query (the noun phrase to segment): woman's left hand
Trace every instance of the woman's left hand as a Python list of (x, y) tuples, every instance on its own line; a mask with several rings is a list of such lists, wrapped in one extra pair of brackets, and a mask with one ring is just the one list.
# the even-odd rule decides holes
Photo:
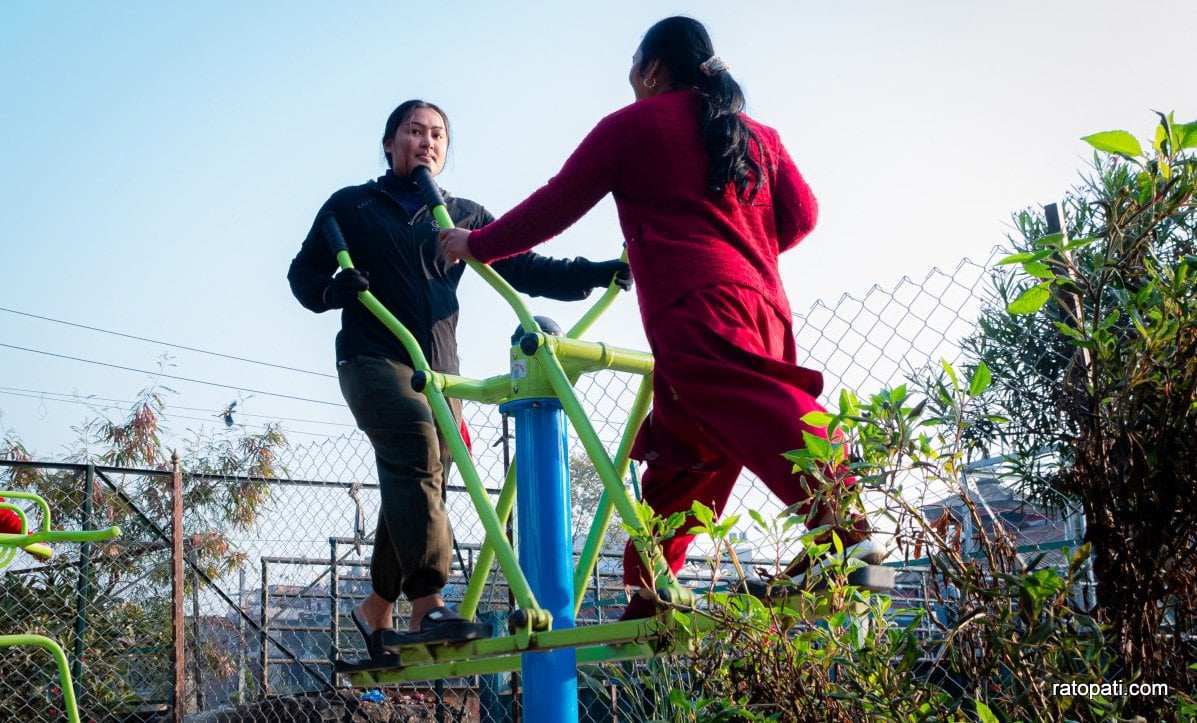
[(439, 241), (442, 255), (452, 263), (473, 258), (468, 245), (470, 230), (456, 228), (440, 230)]

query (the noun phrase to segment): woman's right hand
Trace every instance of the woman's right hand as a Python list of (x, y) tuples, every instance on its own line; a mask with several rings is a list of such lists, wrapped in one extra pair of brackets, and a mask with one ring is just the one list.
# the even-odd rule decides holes
[(465, 229), (458, 228), (442, 229), (439, 234), (439, 242), (442, 255), (451, 263), (474, 258), (469, 248), (468, 242), (470, 231)]

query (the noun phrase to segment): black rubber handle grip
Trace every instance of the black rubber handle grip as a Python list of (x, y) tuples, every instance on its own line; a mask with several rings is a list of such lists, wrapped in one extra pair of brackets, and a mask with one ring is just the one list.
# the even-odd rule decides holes
[(540, 337), (536, 334), (525, 334), (519, 341), (520, 348), (524, 355), (529, 356), (533, 356), (539, 348), (540, 344)]
[(330, 214), (325, 216), (321, 222), (321, 227), (331, 251), (335, 255), (341, 251), (348, 251), (347, 243), (334, 216)]
[(425, 204), (431, 209), (445, 204), (443, 196), (440, 190), (433, 180), (433, 177), (429, 168), (422, 165), (417, 165), (412, 170), (411, 174), (416, 183)]

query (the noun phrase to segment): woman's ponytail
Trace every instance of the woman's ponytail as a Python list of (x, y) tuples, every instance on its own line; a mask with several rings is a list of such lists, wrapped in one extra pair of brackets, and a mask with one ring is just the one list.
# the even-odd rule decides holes
[(742, 89), (730, 74), (725, 63), (714, 54), (710, 38), (702, 24), (690, 18), (677, 16), (661, 20), (649, 29), (640, 45), (642, 64), (657, 59), (665, 66), (675, 86), (696, 88), (702, 98), (699, 119), (703, 143), (710, 162), (707, 184), (713, 193), (722, 194), (730, 184), (738, 200), (747, 203), (754, 198), (762, 183), (761, 167), (750, 147), (759, 141), (740, 115), (744, 109), (745, 101)]

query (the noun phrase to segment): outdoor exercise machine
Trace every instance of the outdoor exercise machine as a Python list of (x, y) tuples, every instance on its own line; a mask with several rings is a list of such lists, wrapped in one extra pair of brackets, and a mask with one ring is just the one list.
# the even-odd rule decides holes
[[(459, 610), (463, 618), (474, 618), (492, 564), (497, 560), (516, 604), (508, 619), (509, 636), (461, 642), (404, 646), (397, 655), (358, 663), (338, 662), (337, 668), (357, 687), (522, 670), (524, 718), (531, 722), (569, 723), (578, 721), (577, 665), (648, 657), (692, 648), (694, 625), (702, 626), (703, 616), (696, 616), (684, 627), (670, 609), (654, 618), (576, 628), (574, 623), (614, 510), (638, 537), (649, 538), (622, 481), (629, 471), (631, 445), (651, 403), (653, 361), (650, 354), (578, 339), (610, 305), (619, 291), (613, 282), (593, 307), (563, 336), (546, 333), (511, 286), (488, 266), (469, 259), (467, 263), (509, 303), (519, 320), (520, 331), (510, 353), (510, 373), (478, 380), (433, 371), (412, 334), (368, 291), (359, 292), (359, 300), (404, 344), (415, 370), (413, 386), (427, 397), (435, 420), (451, 452), (487, 535)], [(493, 507), (474, 465), (445, 397), (495, 404), (515, 419), (516, 455)], [(572, 388), (582, 374), (605, 369), (642, 376), (615, 458), (609, 456)], [(567, 418), (601, 479), (604, 491), (576, 568), (572, 568)], [(647, 555), (659, 598), (678, 605), (692, 606), (695, 594), (682, 587), (659, 555)], [(418, 166), (414, 174), (424, 200), (441, 228), (454, 227), (440, 193), (427, 169)], [(321, 226), (341, 269), (354, 268), (346, 242), (333, 216), (326, 216)], [(518, 496), (518, 556), (506, 538), (505, 526)]]
[[(15, 491), (0, 491), (0, 496), (6, 501), (0, 502), (0, 512), (8, 512), (4, 519), (17, 520), (18, 524), (4, 527), (0, 534), (0, 570), (12, 562), (18, 550), (22, 550), (43, 561), (51, 560), (53, 553), (51, 543), (81, 543), (105, 541), (120, 536), (119, 528), (115, 526), (98, 530), (80, 530), (68, 531), (52, 530), (50, 510), (44, 498), (34, 493)], [(15, 646), (31, 646), (43, 648), (54, 658), (64, 699), (64, 709), (70, 723), (79, 723), (78, 707), (69, 667), (64, 652), (57, 642), (50, 638), (39, 634), (0, 634), (0, 648)], [(11, 500), (29, 500), (39, 509), (41, 524), (38, 530), (30, 531), (25, 509)]]

